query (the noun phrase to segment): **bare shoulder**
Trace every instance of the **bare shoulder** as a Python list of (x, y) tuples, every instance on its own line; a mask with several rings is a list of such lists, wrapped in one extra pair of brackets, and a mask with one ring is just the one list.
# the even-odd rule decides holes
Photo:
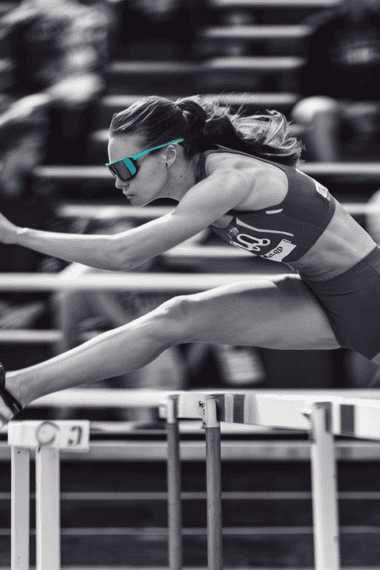
[(207, 175), (211, 175), (212, 173), (221, 169), (226, 170), (226, 169), (237, 170), (252, 176), (262, 175), (267, 176), (273, 179), (277, 177), (279, 181), (286, 181), (287, 179), (286, 175), (283, 170), (273, 164), (270, 164), (259, 159), (253, 156), (249, 156), (227, 153), (215, 153), (208, 155), (205, 165)]
[(243, 209), (249, 209), (254, 205), (255, 209), (259, 209), (271, 206), (282, 202), (286, 195), (288, 190), (288, 180), (284, 171), (275, 165), (263, 161), (254, 157), (235, 154), (227, 153), (213, 153), (207, 156), (205, 167), (207, 176), (211, 176), (221, 170), (228, 170), (238, 172), (247, 182), (253, 191), (243, 205)]

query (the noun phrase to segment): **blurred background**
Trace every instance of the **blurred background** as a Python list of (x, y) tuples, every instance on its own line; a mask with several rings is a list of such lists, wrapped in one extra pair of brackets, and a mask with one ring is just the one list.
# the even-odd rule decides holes
[[(108, 127), (112, 116), (144, 95), (162, 95), (173, 99), (196, 94), (223, 95), (223, 103), (250, 114), (267, 109), (279, 109), (291, 122), (292, 133), (304, 141), (303, 170), (323, 183), (380, 245), (380, 92), (380, 0), (42, 0), (0, 1), (0, 211), (17, 225), (53, 231), (80, 233), (112, 233), (131, 228), (157, 216), (174, 204), (160, 200), (139, 213), (120, 196), (106, 168)], [(144, 369), (95, 385), (101, 388), (134, 388), (174, 390), (201, 389), (363, 389), (380, 376), (377, 368), (350, 350), (318, 351), (287, 351), (211, 345), (184, 345), (170, 349)], [(245, 446), (238, 463), (230, 462), (224, 472), (223, 489), (252, 492), (226, 513), (226, 526), (246, 525), (272, 526), (272, 532), (246, 532), (226, 539), (226, 562), (228, 566), (312, 567), (311, 520), (307, 457), (294, 442), (281, 445), (282, 434), (277, 434), (277, 445), (247, 454)], [(70, 462), (64, 463), (64, 491), (99, 490), (103, 484), (119, 492), (127, 485), (135, 494), (127, 510), (108, 496), (92, 505), (83, 497), (64, 511), (63, 526), (103, 527), (103, 513), (111, 527), (143, 526), (141, 536), (132, 531), (85, 538), (64, 537), (64, 564), (126, 564), (130, 566), (165, 565), (165, 540), (143, 531), (162, 522), (162, 493), (165, 489), (165, 464), (149, 463), (147, 456), (128, 456), (135, 463), (123, 464), (121, 451), (117, 460), (102, 463), (82, 462), (79, 476)], [(8, 370), (32, 365), (77, 345), (99, 333), (121, 325), (149, 311), (167, 299), (171, 294), (105, 291), (44, 293), (0, 291), (0, 359)], [(228, 248), (211, 232), (205, 231), (185, 244), (138, 268), (137, 272), (192, 274), (221, 273), (287, 273), (282, 265)], [(342, 516), (348, 526), (378, 523), (380, 507), (376, 507), (380, 459), (368, 446), (361, 465), (342, 467), (340, 481), (346, 491), (372, 491), (372, 509), (359, 507), (354, 496)], [(60, 274), (63, 279), (96, 272), (89, 268), (52, 259), (21, 247), (0, 244), (0, 271), (4, 273)], [(156, 410), (65, 408), (44, 410), (29, 408), (19, 418), (88, 418), (93, 420), (155, 422)], [(345, 565), (356, 566), (366, 563), (378, 568), (378, 530), (369, 532), (343, 536)], [(198, 527), (206, 522), (197, 510), (203, 496), (202, 454), (194, 448), (183, 485), (198, 494), (185, 511), (185, 525)], [(186, 536), (186, 564), (192, 566), (205, 565), (205, 536)], [(274, 509), (264, 502), (272, 489), (281, 489), (283, 502)], [(162, 453), (145, 442), (144, 447), (151, 456)], [(278, 531), (280, 525), (290, 525), (294, 533)], [(360, 468), (361, 487), (351, 476)], [(150, 504), (140, 503), (151, 489)], [(9, 566), (8, 553), (0, 561), (0, 565)], [(251, 489), (260, 489), (261, 495), (254, 496)]]
[[(291, 122), (291, 131), (305, 143), (302, 168), (327, 186), (379, 243), (380, 239), (380, 218), (376, 211), (380, 173), (378, 158), (380, 127), (378, 77), (380, 69), (380, 0), (174, 0), (26, 0), (20, 3), (0, 1), (0, 40), (0, 210), (16, 224), (48, 230), (83, 233), (116, 232), (145, 222), (171, 206), (169, 199), (156, 202), (140, 218), (118, 193), (103, 164), (107, 161), (107, 131), (112, 114), (127, 107), (140, 96), (154, 94), (174, 98), (196, 94), (223, 95), (223, 103), (248, 114), (272, 108), (282, 111)], [(377, 368), (350, 351), (285, 351), (240, 347), (183, 345), (166, 351), (159, 359), (139, 372), (105, 382), (103, 386), (187, 389), (203, 387), (284, 388), (361, 388), (377, 377)], [(0, 331), (1, 357), (6, 369), (25, 367), (75, 346), (95, 334), (132, 320), (167, 299), (169, 294), (117, 293), (100, 291), (47, 294), (32, 292), (0, 293)], [(287, 270), (272, 261), (225, 253), (226, 249), (211, 232), (205, 231), (181, 248), (153, 260), (137, 271), (192, 273), (282, 273)], [(0, 271), (5, 272), (58, 273), (71, 276), (95, 270), (68, 264), (16, 246), (0, 245)]]
[[(107, 161), (107, 130), (113, 113), (127, 107), (140, 96), (154, 94), (175, 98), (199, 93), (222, 96), (225, 103), (248, 114), (275, 107), (290, 119), (292, 132), (305, 142), (304, 166), (342, 201), (375, 238), (380, 239), (380, 217), (359, 207), (369, 201), (376, 202), (380, 176), (378, 161), (380, 120), (377, 78), (380, 70), (380, 1), (372, 0), (251, 0), (27, 0), (17, 3), (0, 1), (0, 40), (0, 189), (1, 211), (15, 223), (48, 230), (89, 233), (120, 231), (146, 221), (154, 213), (150, 207), (146, 219), (138, 219), (118, 194), (102, 165)], [(378, 370), (350, 351), (281, 351), (242, 347), (186, 346), (171, 349), (142, 371), (105, 383), (126, 387), (196, 388), (200, 387), (289, 388), (366, 387)], [(159, 292), (149, 295), (136, 292), (121, 294), (100, 292), (51, 294), (3, 292), (0, 296), (1, 355), (7, 369), (30, 365), (76, 345), (95, 333), (118, 326), (150, 310), (168, 297)], [(195, 273), (216, 272), (236, 273), (285, 272), (277, 263), (245, 257), (223, 257), (224, 246), (211, 233), (205, 232), (192, 241), (193, 253), (161, 256), (138, 271)], [(62, 272), (69, 275), (93, 270), (68, 264), (16, 246), (1, 245), (0, 270), (4, 272)], [(152, 206), (170, 206), (170, 201), (159, 201)], [(27, 329), (41, 331), (34, 335), (22, 335)], [(105, 206), (117, 206), (113, 213)]]

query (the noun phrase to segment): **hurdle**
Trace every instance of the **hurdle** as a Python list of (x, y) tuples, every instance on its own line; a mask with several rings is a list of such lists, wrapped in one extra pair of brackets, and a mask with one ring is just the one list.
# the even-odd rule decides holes
[(86, 420), (37, 421), (10, 421), (8, 428), (8, 443), (11, 447), (11, 570), (29, 570), (29, 542), (30, 530), (29, 526), (30, 490), (30, 450), (35, 449), (36, 473), (36, 558), (38, 570), (61, 570), (60, 545), (60, 450), (83, 453), (89, 450), (89, 440), (90, 422)]
[(178, 423), (179, 419), (201, 419), (206, 433), (206, 450), (208, 565), (209, 570), (221, 570), (223, 566), (222, 537), (221, 442), (220, 435), (220, 422), (247, 424), (268, 427), (308, 431), (311, 447), (312, 499), (315, 570), (340, 570), (338, 503), (334, 435), (344, 435), (361, 439), (380, 440), (380, 404), (378, 400), (344, 398), (331, 396), (275, 395), (240, 393), (175, 393), (161, 399), (159, 412), (161, 419), (166, 419), (168, 431), (168, 477), (170, 499), (169, 504), (169, 561), (171, 570), (182, 570), (180, 465)]
[[(311, 446), (311, 475), (315, 570), (340, 570), (338, 502), (334, 437), (338, 435), (380, 441), (380, 401), (375, 399), (338, 397), (328, 393), (308, 396), (295, 393), (288, 395), (266, 394), (249, 391), (235, 392), (171, 392), (150, 394), (149, 402), (158, 406), (160, 419), (166, 420), (167, 442), (168, 534), (169, 570), (182, 570), (183, 558), (182, 539), (180, 442), (178, 425), (181, 419), (201, 420), (205, 433), (206, 451), (207, 513), (207, 549), (209, 570), (223, 570), (221, 466), (222, 454), (220, 423), (243, 424), (308, 432)], [(8, 443), (11, 447), (12, 477), (11, 570), (29, 570), (29, 465), (31, 448), (36, 452), (37, 570), (60, 570), (59, 481), (59, 450), (84, 452), (89, 450), (90, 422), (85, 420), (37, 421), (12, 421), (8, 425)], [(132, 405), (147, 405), (137, 395)]]

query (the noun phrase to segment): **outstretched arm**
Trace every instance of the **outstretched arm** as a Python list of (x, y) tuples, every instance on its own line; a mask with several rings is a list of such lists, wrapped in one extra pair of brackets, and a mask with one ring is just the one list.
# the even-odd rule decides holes
[[(130, 323), (108, 332), (86, 343), (52, 359), (22, 370), (11, 372), (7, 375), (6, 387), (20, 403), (24, 407), (37, 398), (49, 393), (90, 382), (94, 382), (140, 368), (155, 359), (163, 350), (188, 338), (189, 332), (184, 325), (184, 315), (181, 311), (181, 301), (173, 303), (169, 301), (151, 312)], [(243, 176), (234, 172), (224, 171), (191, 188), (174, 212), (141, 227), (116, 236), (114, 250), (116, 259), (128, 259), (128, 266), (138, 265), (144, 260), (164, 251), (195, 234), (230, 210), (239, 205), (250, 191), (249, 185)], [(12, 413), (0, 399), (0, 417), (10, 419)], [(42, 243), (55, 241), (41, 238)], [(74, 242), (80, 244), (80, 238), (74, 237)], [(132, 249), (136, 245), (137, 255)], [(70, 245), (70, 237), (66, 237)]]
[(207, 227), (246, 198), (250, 188), (243, 174), (233, 170), (223, 170), (213, 174), (190, 189), (175, 209), (171, 213), (133, 229), (114, 235), (80, 235), (49, 232), (17, 227), (0, 214), (0, 242), (20, 245), (51, 256), (105, 270), (124, 271), (131, 269), (185, 241)]

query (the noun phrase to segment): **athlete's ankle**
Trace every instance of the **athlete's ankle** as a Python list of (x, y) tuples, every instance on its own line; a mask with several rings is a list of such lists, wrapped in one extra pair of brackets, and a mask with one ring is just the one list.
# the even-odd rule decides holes
[(24, 408), (29, 404), (31, 400), (27, 397), (25, 389), (25, 382), (21, 382), (17, 371), (13, 371), (9, 372), (7, 370), (5, 381), (5, 387), (10, 394), (21, 404), (22, 408)]

